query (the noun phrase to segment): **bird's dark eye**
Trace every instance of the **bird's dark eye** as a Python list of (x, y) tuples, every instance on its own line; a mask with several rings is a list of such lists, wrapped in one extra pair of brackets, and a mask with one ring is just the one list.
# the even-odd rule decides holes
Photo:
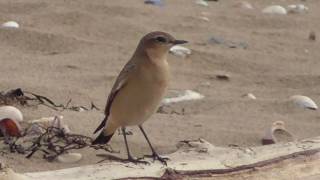
[(155, 38), (156, 40), (157, 41), (162, 43), (166, 43), (167, 41), (167, 39), (166, 38), (162, 36), (159, 36)]

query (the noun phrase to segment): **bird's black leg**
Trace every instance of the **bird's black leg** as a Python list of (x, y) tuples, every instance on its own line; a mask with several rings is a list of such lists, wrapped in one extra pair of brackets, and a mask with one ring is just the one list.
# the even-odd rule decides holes
[(136, 164), (138, 163), (149, 164), (147, 161), (144, 161), (133, 158), (130, 152), (127, 140), (126, 135), (125, 127), (122, 127), (121, 130), (122, 130), (122, 134), (123, 134), (126, 147), (126, 149), (128, 157), (127, 161), (132, 162)]
[(158, 155), (158, 154), (154, 149), (149, 140), (142, 126), (143, 125), (139, 125), (139, 127), (144, 136), (147, 141), (150, 148), (152, 152), (152, 153), (151, 157), (155, 160), (157, 160), (164, 164), (165, 165), (167, 165), (167, 162), (165, 161), (169, 160), (169, 158), (165, 158)]

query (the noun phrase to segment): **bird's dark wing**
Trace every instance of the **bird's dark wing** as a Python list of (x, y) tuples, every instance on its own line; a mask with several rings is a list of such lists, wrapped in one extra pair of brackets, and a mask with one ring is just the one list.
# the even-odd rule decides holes
[(110, 113), (111, 106), (115, 98), (120, 90), (126, 85), (129, 75), (134, 70), (136, 66), (134, 62), (133, 61), (129, 61), (124, 67), (117, 78), (114, 84), (108, 97), (107, 103), (105, 109), (105, 117), (103, 120), (94, 132), (95, 133), (99, 131), (101, 129), (105, 127), (108, 117)]

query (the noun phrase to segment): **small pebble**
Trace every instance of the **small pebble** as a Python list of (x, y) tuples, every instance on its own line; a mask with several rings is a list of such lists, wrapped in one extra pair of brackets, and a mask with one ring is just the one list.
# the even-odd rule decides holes
[(164, 4), (163, 0), (145, 0), (144, 3), (147, 4), (155, 5), (159, 6), (163, 6)]
[(219, 80), (223, 80), (226, 81), (230, 80), (230, 76), (227, 74), (218, 74), (217, 76), (216, 74), (216, 78)]
[(314, 31), (311, 31), (309, 34), (309, 40), (314, 41), (316, 40), (316, 35)]

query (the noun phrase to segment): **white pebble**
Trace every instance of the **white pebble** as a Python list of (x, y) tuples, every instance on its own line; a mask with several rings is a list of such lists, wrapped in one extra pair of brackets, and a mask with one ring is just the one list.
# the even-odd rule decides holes
[(19, 122), (23, 121), (23, 116), (20, 110), (15, 107), (11, 106), (4, 106), (0, 107), (0, 120), (3, 119), (8, 118), (16, 121)]
[(9, 21), (4, 23), (3, 22), (2, 27), (9, 28), (19, 28), (19, 24), (17, 22), (13, 21)]
[(263, 13), (270, 14), (274, 14), (285, 15), (287, 14), (287, 10), (283, 7), (279, 5), (271, 5), (273, 6), (269, 6), (262, 10)]
[(298, 95), (293, 95), (295, 96), (291, 96), (290, 98), (294, 103), (300, 107), (308, 109), (314, 110), (318, 109), (318, 107), (314, 101), (310, 98), (306, 96)]
[(191, 54), (191, 50), (182, 46), (178, 45), (176, 45), (172, 47), (171, 46), (170, 51), (171, 53), (177, 56), (184, 58)]
[(62, 163), (75, 163), (81, 160), (82, 158), (82, 154), (78, 153), (68, 153), (60, 155), (57, 158), (58, 161)]

